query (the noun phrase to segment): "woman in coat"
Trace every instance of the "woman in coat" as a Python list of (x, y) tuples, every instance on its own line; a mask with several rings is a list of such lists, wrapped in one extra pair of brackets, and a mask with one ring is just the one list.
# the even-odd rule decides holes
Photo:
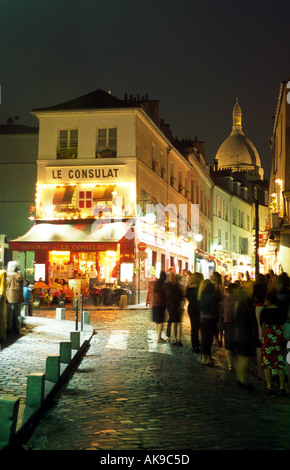
[(235, 316), (234, 320), (235, 326), (235, 349), (237, 356), (237, 365), (236, 370), (238, 382), (239, 385), (244, 388), (249, 388), (248, 377), (248, 369), (250, 357), (255, 355), (255, 350), (257, 343), (256, 337), (257, 325), (255, 313), (252, 302), (239, 285), (237, 292), (235, 290), (235, 296), (237, 297), (237, 301), (235, 305)]
[(7, 328), (8, 332), (14, 329), (16, 333), (19, 333), (21, 326), (21, 305), (23, 301), (23, 277), (20, 271), (18, 262), (10, 261), (7, 267), (7, 287), (6, 296), (8, 305), (7, 320)]
[(226, 353), (229, 371), (233, 370), (233, 352), (235, 349), (235, 308), (237, 300), (237, 293), (239, 286), (235, 283), (230, 283), (225, 290), (225, 295), (223, 301), (224, 325), (224, 336)]
[(188, 301), (188, 314), (190, 319), (191, 329), (191, 338), (192, 350), (196, 353), (200, 353), (199, 335), (200, 323), (200, 307), (198, 297), (198, 290), (201, 283), (203, 279), (202, 273), (195, 272), (190, 275), (189, 281), (188, 285), (186, 289), (186, 297)]
[(200, 316), (201, 338), (201, 364), (208, 366), (213, 366), (213, 361), (211, 353), (212, 348), (213, 338), (217, 331), (217, 324), (219, 316), (218, 304), (214, 285), (208, 278), (201, 283), (199, 290), (198, 297), (200, 304)]
[(168, 279), (167, 287), (168, 299), (168, 310), (169, 318), (168, 323), (170, 323), (172, 327), (173, 345), (182, 346), (181, 335), (181, 324), (183, 307), (182, 305), (184, 297), (184, 294), (181, 287), (179, 283), (181, 276), (177, 274), (170, 273)]
[(152, 314), (153, 320), (156, 324), (157, 336), (157, 343), (165, 343), (166, 341), (161, 337), (163, 329), (165, 318), (165, 313), (167, 305), (167, 291), (165, 285), (166, 277), (166, 273), (163, 271), (161, 271), (159, 279), (155, 282), (153, 290), (153, 299)]

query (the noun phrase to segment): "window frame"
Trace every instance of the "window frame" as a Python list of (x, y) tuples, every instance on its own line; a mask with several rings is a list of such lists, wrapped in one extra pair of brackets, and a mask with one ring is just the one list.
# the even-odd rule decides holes
[[(73, 159), (78, 157), (78, 146), (79, 142), (78, 128), (68, 128), (64, 129), (62, 128), (58, 130), (57, 156), (57, 159)], [(67, 133), (65, 137), (61, 137), (63, 133)]]
[[(117, 149), (118, 137), (117, 126), (113, 127), (97, 127), (96, 132), (96, 158), (117, 158)], [(112, 152), (112, 155), (101, 154), (104, 152)], [(103, 136), (100, 136), (100, 133), (103, 133)], [(101, 145), (100, 142), (102, 141), (104, 142)]]

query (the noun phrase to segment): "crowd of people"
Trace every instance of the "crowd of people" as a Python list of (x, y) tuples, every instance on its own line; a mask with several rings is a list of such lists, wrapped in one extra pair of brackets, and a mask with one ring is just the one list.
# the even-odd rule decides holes
[[(157, 343), (171, 341), (173, 345), (182, 346), (182, 322), (183, 314), (186, 309), (190, 320), (191, 334), (191, 344), (193, 352), (201, 355), (201, 365), (211, 367), (215, 364), (212, 355), (213, 342), (216, 341), (218, 345), (225, 348), (228, 371), (235, 371), (237, 378), (237, 383), (243, 388), (249, 388), (248, 372), (250, 359), (254, 357), (258, 370), (264, 371), (268, 395), (272, 393), (272, 370), (278, 370), (280, 393), (283, 397), (287, 394), (285, 388), (285, 361), (286, 345), (290, 338), (290, 293), (289, 278), (286, 272), (276, 276), (272, 271), (266, 274), (258, 274), (253, 281), (247, 271), (245, 279), (241, 275), (234, 283), (228, 275), (223, 277), (220, 273), (214, 272), (209, 279), (205, 279), (201, 273), (183, 272), (183, 276), (172, 271), (168, 273), (161, 271), (160, 278), (155, 283), (153, 291), (152, 318), (157, 330)], [(165, 322), (167, 321), (166, 339), (162, 336)]]

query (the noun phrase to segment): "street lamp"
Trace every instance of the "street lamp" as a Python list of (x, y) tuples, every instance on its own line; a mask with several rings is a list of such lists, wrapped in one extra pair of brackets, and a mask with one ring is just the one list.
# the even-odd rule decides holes
[(199, 233), (194, 236), (196, 242), (201, 242), (203, 238), (202, 234)]

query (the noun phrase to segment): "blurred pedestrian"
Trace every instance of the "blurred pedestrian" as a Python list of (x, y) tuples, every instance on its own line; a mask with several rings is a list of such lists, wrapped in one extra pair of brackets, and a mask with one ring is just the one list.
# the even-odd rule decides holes
[(28, 315), (31, 316), (32, 316), (32, 290), (29, 288), (30, 284), (29, 280), (25, 280), (24, 282), (23, 291), (23, 305), (27, 305), (28, 307)]
[(7, 268), (7, 286), (6, 297), (8, 305), (7, 306), (7, 332), (14, 332), (19, 333), (22, 324), (21, 319), (21, 305), (23, 301), (23, 277), (20, 271), (20, 266), (18, 261), (9, 261)]
[(284, 396), (286, 395), (286, 391), (284, 387), (285, 377), (285, 341), (283, 335), (283, 326), (286, 321), (286, 315), (284, 310), (278, 307), (277, 297), (275, 293), (271, 292), (267, 294), (266, 299), (265, 306), (261, 312), (260, 322), (264, 329), (263, 343), (262, 348), (262, 366), (264, 370), (267, 386), (267, 390), (269, 394), (272, 394), (272, 370), (277, 369), (280, 385), (280, 395)]
[(258, 339), (257, 337), (256, 357), (256, 361), (257, 373), (259, 377), (263, 376), (262, 365), (262, 347), (263, 333), (263, 329), (260, 323), (260, 319), (261, 311), (263, 310), (268, 287), (268, 283), (266, 278), (264, 274), (259, 273), (256, 277), (254, 284), (253, 295), (253, 299), (258, 330), (257, 331)]
[(90, 268), (90, 270), (88, 274), (89, 278), (89, 288), (92, 288), (93, 286), (97, 281), (98, 274), (96, 269), (94, 265), (92, 264)]
[(217, 325), (219, 314), (214, 284), (208, 279), (202, 281), (199, 288), (198, 297), (200, 304), (200, 317), (201, 339), (201, 364), (208, 366), (213, 366), (212, 349), (213, 338), (217, 331)]
[[(183, 307), (183, 303), (184, 295), (181, 286), (179, 285), (180, 275), (176, 275), (173, 273), (169, 273), (167, 285), (168, 303), (167, 307), (169, 316), (169, 321), (171, 325), (173, 341), (172, 342), (173, 345), (182, 346), (181, 335), (181, 326)], [(171, 331), (167, 331), (168, 338), (170, 336)]]
[(188, 301), (188, 314), (190, 319), (191, 329), (191, 343), (193, 352), (200, 353), (199, 335), (200, 323), (200, 307), (198, 297), (198, 290), (201, 283), (203, 279), (202, 273), (195, 272), (195, 273), (190, 274), (189, 282), (186, 291), (186, 297)]
[(260, 316), (261, 312), (264, 307), (265, 300), (267, 292), (267, 282), (266, 278), (263, 274), (259, 273), (256, 277), (254, 285), (253, 294), (253, 299), (255, 306), (255, 313), (258, 325), (259, 341), (262, 341), (263, 336), (263, 332), (262, 328), (260, 324)]
[(243, 283), (242, 287), (243, 289), (246, 293), (251, 300), (253, 297), (253, 292), (255, 283), (254, 282), (251, 278), (249, 273), (250, 272), (246, 271), (246, 278), (244, 282)]
[(152, 314), (153, 322), (156, 323), (157, 337), (157, 343), (164, 343), (167, 341), (162, 338), (163, 327), (165, 319), (165, 315), (167, 304), (167, 293), (165, 285), (166, 277), (166, 273), (163, 271), (161, 271), (159, 279), (155, 282), (153, 290), (153, 297)]
[(234, 293), (237, 299), (235, 306), (235, 349), (237, 356), (237, 364), (236, 369), (238, 384), (244, 388), (249, 388), (250, 386), (248, 382), (248, 369), (250, 357), (255, 355), (255, 325), (256, 321), (251, 303), (247, 295), (239, 286)]
[(221, 274), (216, 271), (212, 273), (211, 280), (214, 285), (217, 305), (218, 305), (218, 317), (216, 337), (217, 342), (221, 348), (223, 342), (224, 327), (223, 320), (223, 305), (222, 303), (224, 295), (224, 289)]
[(224, 287), (227, 287), (231, 282), (232, 284), (231, 276), (230, 274), (226, 274), (224, 277), (223, 283)]
[(287, 274), (283, 272), (279, 277), (277, 281), (277, 296), (278, 306), (284, 310), (287, 317), (288, 314), (290, 302), (290, 301), (289, 278)]
[(226, 354), (228, 366), (228, 370), (232, 371), (234, 367), (233, 363), (235, 346), (235, 307), (237, 300), (237, 292), (239, 288), (237, 284), (233, 283), (230, 283), (225, 290), (225, 295), (223, 301), (224, 323), (224, 334)]

